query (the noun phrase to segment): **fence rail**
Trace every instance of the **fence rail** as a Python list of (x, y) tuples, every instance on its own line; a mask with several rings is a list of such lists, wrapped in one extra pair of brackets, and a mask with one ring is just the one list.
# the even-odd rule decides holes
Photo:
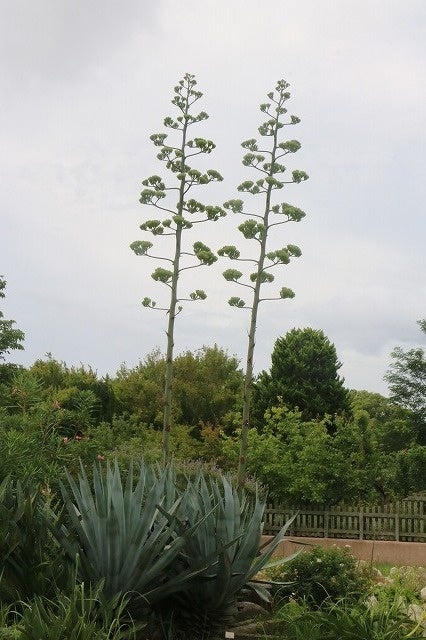
[(290, 516), (297, 512), (297, 516), (288, 531), (288, 535), (295, 536), (381, 540), (407, 541), (414, 542), (426, 542), (426, 498), (417, 498), (381, 505), (354, 507), (345, 505), (329, 507), (322, 505), (285, 505), (281, 504), (269, 505), (265, 509), (263, 534), (272, 535), (278, 532)]

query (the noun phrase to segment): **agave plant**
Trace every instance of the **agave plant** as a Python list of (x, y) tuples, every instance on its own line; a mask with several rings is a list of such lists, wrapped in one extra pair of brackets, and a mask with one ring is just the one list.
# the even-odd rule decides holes
[[(274, 539), (262, 547), (261, 540), (262, 522), (265, 505), (260, 499), (257, 491), (253, 497), (237, 491), (225, 476), (217, 480), (199, 475), (192, 482), (185, 501), (186, 519), (177, 525), (182, 533), (188, 526), (192, 527), (192, 535), (187, 538), (183, 552), (175, 561), (173, 568), (178, 575), (182, 570), (193, 572), (193, 576), (184, 590), (172, 596), (165, 607), (171, 615), (171, 622), (175, 629), (185, 637), (209, 638), (221, 633), (231, 624), (236, 612), (237, 595), (267, 563), (293, 520), (288, 521)], [(251, 583), (261, 597), (267, 600), (267, 592), (259, 584)]]
[(163, 469), (141, 464), (138, 479), (135, 484), (133, 465), (129, 470), (123, 485), (117, 461), (112, 465), (107, 464), (105, 472), (99, 465), (93, 467), (93, 480), (91, 484), (82, 466), (77, 481), (68, 474), (69, 489), (62, 483), (61, 488), (68, 517), (67, 525), (62, 525), (57, 534), (69, 557), (74, 560), (78, 557), (78, 572), (80, 578), (96, 585), (102, 580), (104, 595), (111, 599), (121, 594), (133, 594), (132, 603), (152, 603), (181, 588), (192, 572), (186, 571), (171, 577), (168, 573), (168, 569), (186, 543), (190, 530), (177, 535), (174, 526), (174, 514), (180, 505), (181, 499), (176, 488), (174, 470), (169, 466)]

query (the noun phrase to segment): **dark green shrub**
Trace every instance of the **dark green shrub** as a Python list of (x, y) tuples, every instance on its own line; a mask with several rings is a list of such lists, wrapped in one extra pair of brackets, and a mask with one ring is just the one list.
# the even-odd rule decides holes
[(31, 598), (35, 595), (50, 595), (55, 584), (62, 586), (68, 582), (68, 565), (65, 561), (64, 554), (50, 532), (51, 514), (47, 489), (37, 488), (28, 483), (6, 477), (0, 484), (0, 602), (15, 604), (18, 600)]
[(356, 600), (364, 593), (370, 582), (368, 568), (360, 568), (357, 561), (352, 555), (349, 547), (340, 548), (336, 546), (325, 548), (318, 546), (300, 554), (290, 561), (269, 571), (269, 576), (275, 581), (290, 582), (290, 585), (276, 586), (275, 591), (278, 598), (291, 597), (296, 600), (304, 599), (314, 607), (320, 606), (326, 599), (330, 602), (344, 598)]

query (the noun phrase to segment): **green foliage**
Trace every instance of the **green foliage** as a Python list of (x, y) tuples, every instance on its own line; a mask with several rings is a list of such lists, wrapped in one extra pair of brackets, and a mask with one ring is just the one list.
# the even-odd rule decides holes
[(401, 450), (389, 460), (394, 470), (394, 474), (392, 480), (392, 487), (397, 495), (406, 496), (418, 492), (424, 492), (426, 488), (426, 482), (424, 470), (426, 469), (426, 446), (418, 445), (414, 445), (410, 448)]
[(19, 626), (19, 640), (136, 640), (138, 627), (131, 622), (122, 622), (126, 601), (117, 599), (106, 603), (99, 588), (86, 587), (83, 583), (74, 586), (70, 594), (58, 592), (53, 600), (37, 597), (26, 605)]
[[(14, 325), (16, 324), (14, 320), (5, 320), (3, 312), (0, 310), (0, 363), (5, 359), (5, 355), (9, 354), (12, 350), (24, 350), (22, 343), (26, 335), (20, 330), (15, 328)], [(5, 294), (6, 282), (2, 276), (0, 276), (0, 298), (5, 298)]]
[(351, 391), (351, 398), (353, 409), (356, 415), (367, 414), (367, 427), (370, 452), (369, 461), (366, 461), (370, 468), (374, 468), (373, 483), (382, 498), (405, 497), (414, 492), (424, 491), (425, 487), (424, 474), (423, 470), (426, 463), (426, 447), (417, 443), (418, 437), (418, 430), (416, 421), (411, 411), (396, 404), (392, 400), (379, 395), (363, 391)]
[(158, 349), (148, 354), (136, 367), (130, 369), (123, 364), (113, 380), (113, 387), (117, 405), (117, 415), (135, 415), (141, 422), (158, 427), (162, 424), (162, 402), (163, 384), (165, 369), (165, 360)]
[(395, 452), (415, 444), (417, 435), (412, 419), (412, 415), (410, 411), (399, 406), (389, 399), (377, 393), (373, 393), (366, 391), (352, 391), (350, 393), (350, 398), (352, 407), (355, 412), (364, 411), (368, 413), (371, 429), (374, 433), (377, 441), (377, 445), (382, 452), (386, 454)]
[(190, 575), (184, 571), (175, 576), (170, 576), (169, 568), (183, 547), (191, 529), (175, 536), (173, 515), (180, 505), (173, 470), (168, 467), (161, 469), (141, 464), (138, 479), (134, 482), (133, 465), (129, 470), (123, 485), (117, 461), (113, 466), (107, 463), (105, 472), (98, 466), (94, 466), (92, 483), (82, 467), (77, 482), (68, 474), (68, 489), (62, 483), (61, 488), (68, 516), (67, 527), (56, 527), (56, 534), (71, 560), (78, 558), (79, 577), (93, 585), (102, 581), (102, 589), (107, 598), (129, 595), (131, 608), (138, 610), (180, 589)]
[(371, 581), (365, 570), (359, 569), (357, 561), (351, 553), (348, 547), (340, 548), (336, 546), (325, 548), (318, 546), (308, 551), (303, 552), (279, 567), (269, 570), (269, 575), (274, 581), (291, 583), (286, 586), (278, 587), (279, 598), (290, 597), (297, 601), (305, 601), (313, 608), (319, 608), (325, 601), (329, 603), (338, 601), (342, 598), (356, 602), (366, 591)]
[(186, 352), (177, 357), (175, 363), (175, 377), (174, 384), (176, 399), (180, 406), (180, 413), (179, 422), (182, 424), (198, 426), (210, 424), (222, 426), (225, 418), (229, 412), (238, 408), (240, 400), (240, 391), (242, 383), (242, 375), (237, 357), (229, 355), (215, 344), (213, 347), (204, 347), (194, 353)]
[(13, 606), (11, 605), (7, 605), (3, 602), (0, 601), (0, 640), (19, 640), (20, 636), (20, 630), (18, 624), (18, 615)]
[[(132, 457), (153, 462), (161, 459), (161, 434), (165, 359), (160, 352), (153, 352), (133, 370), (123, 366), (114, 378), (100, 380), (90, 368), (73, 369), (50, 358), (38, 361), (27, 370), (6, 365), (4, 381), (0, 386), (0, 481), (9, 474), (15, 478), (30, 478), (34, 483), (49, 484), (54, 488), (66, 465), (72, 473), (78, 472), (80, 458), (85, 466), (117, 457), (123, 469)], [(412, 412), (379, 395), (363, 392), (350, 392), (351, 416), (305, 420), (300, 413), (283, 405), (267, 410), (256, 432), (249, 430), (248, 472), (269, 487), (271, 497), (276, 500), (299, 502), (370, 502), (400, 498), (424, 489), (425, 446), (417, 444), (417, 429)], [(243, 376), (237, 359), (215, 346), (180, 354), (175, 358), (173, 416), (175, 431), (170, 438), (170, 451), (176, 459), (211, 461), (231, 470), (238, 465), (238, 440), (241, 421), (241, 392)], [(118, 416), (106, 421), (99, 418), (109, 414), (115, 404)]]
[[(202, 425), (211, 424), (216, 426), (222, 425), (227, 414), (239, 407), (242, 376), (237, 359), (215, 345), (211, 347), (204, 347), (194, 352), (187, 351), (175, 357), (173, 384), (174, 389), (172, 410), (174, 423), (194, 427), (199, 430)], [(119, 412), (136, 415), (141, 422), (159, 428), (162, 423), (162, 403), (165, 362), (164, 356), (157, 350), (149, 354), (136, 368), (128, 369), (123, 365), (113, 383)]]
[(228, 302), (230, 306), (239, 307), (237, 308), (242, 308), (245, 306), (245, 302), (240, 298), (236, 296), (234, 296), (230, 298)]
[(413, 621), (397, 601), (390, 602), (384, 598), (376, 601), (376, 605), (372, 607), (367, 603), (361, 601), (355, 604), (352, 599), (343, 598), (336, 602), (325, 602), (323, 606), (316, 610), (312, 610), (308, 603), (291, 601), (278, 612), (273, 630), (284, 633), (287, 640), (407, 640), (421, 640), (422, 636), (421, 623)]
[(386, 597), (390, 601), (397, 599), (404, 601), (408, 605), (412, 603), (421, 603), (421, 590), (426, 584), (426, 567), (418, 566), (395, 566), (390, 569), (389, 574), (386, 578), (384, 583), (377, 585), (373, 592), (376, 597)]
[(279, 295), (281, 299), (291, 299), (295, 297), (295, 296), (294, 292), (290, 289), (286, 287), (282, 287), (284, 288), (281, 288)]
[(200, 242), (196, 242), (193, 246), (194, 254), (200, 262), (200, 264), (209, 266), (213, 264), (218, 259), (213, 253), (207, 246)]
[(243, 275), (241, 271), (234, 269), (227, 269), (227, 270), (223, 272), (223, 275), (226, 280), (231, 281), (237, 282), (242, 275)]
[[(330, 435), (327, 417), (320, 421), (304, 421), (300, 413), (282, 406), (266, 411), (262, 430), (250, 429), (248, 436), (247, 471), (268, 487), (270, 498), (276, 501), (299, 503), (320, 503), (331, 504), (373, 500), (377, 499), (376, 480), (381, 470), (380, 459), (376, 454), (368, 421), (364, 421), (362, 416), (355, 416), (352, 420), (336, 419), (334, 433)], [(234, 438), (224, 437), (223, 454), (229, 466), (235, 465), (238, 457), (238, 443)]]
[(27, 371), (20, 371), (13, 377), (11, 387), (9, 403), (9, 409), (16, 410), (24, 417), (38, 404), (42, 401), (42, 385), (38, 377)]
[(94, 423), (98, 407), (98, 400), (92, 390), (79, 390), (75, 387), (69, 387), (56, 393), (54, 402), (56, 409), (56, 427), (62, 435), (71, 436), (80, 435), (87, 431)]
[[(73, 411), (79, 403), (78, 397), (83, 398), (86, 392), (93, 394), (93, 405), (91, 409), (91, 416), (95, 422), (106, 421), (112, 418), (115, 407), (115, 401), (112, 384), (109, 377), (98, 378), (97, 372), (89, 366), (69, 367), (63, 362), (58, 362), (48, 353), (45, 360), (38, 360), (29, 368), (29, 373), (37, 378), (43, 389), (43, 398), (52, 404), (59, 404), (61, 408)], [(74, 389), (72, 394), (68, 391), (62, 396), (63, 390)], [(77, 392), (82, 392), (80, 396)]]
[(337, 358), (336, 349), (322, 331), (309, 328), (293, 329), (284, 336), (276, 340), (271, 358), (272, 362), (270, 372), (262, 372), (259, 376), (254, 389), (253, 400), (255, 424), (261, 427), (266, 409), (283, 404), (289, 408), (299, 410), (304, 420), (321, 419), (326, 415), (330, 415), (330, 423), (336, 414), (351, 413), (348, 392), (344, 387), (344, 380), (337, 374), (341, 364)]
[(62, 456), (61, 447), (61, 440), (52, 433), (49, 428), (42, 430), (36, 420), (23, 425), (21, 418), (17, 417), (19, 421), (16, 425), (9, 426), (0, 424), (0, 447), (2, 454), (0, 458), (0, 481), (9, 475), (15, 479), (22, 478), (29, 480), (35, 484), (52, 482), (58, 475), (61, 463), (65, 463), (66, 458)]
[[(385, 377), (391, 392), (391, 399), (397, 404), (408, 409), (412, 412), (418, 432), (418, 443), (421, 445), (426, 445), (426, 359), (424, 349), (420, 348), (411, 349), (405, 352), (401, 347), (396, 347), (391, 354), (393, 360)], [(426, 320), (419, 320), (418, 323), (423, 333), (426, 333)]]
[[(16, 603), (18, 598), (25, 598), (14, 615), (9, 609), (0, 610), (0, 637), (18, 637), (30, 640), (45, 638), (53, 640), (94, 638), (98, 640), (136, 638), (136, 628), (129, 620), (130, 613), (156, 630), (171, 625), (178, 638), (211, 637), (218, 629), (222, 632), (233, 621), (238, 593), (268, 561), (290, 523), (286, 524), (276, 538), (261, 550), (261, 527), (264, 505), (256, 487), (252, 493), (237, 491), (217, 469), (199, 470), (194, 474), (188, 466), (176, 476), (174, 469), (143, 464), (137, 473), (131, 465), (127, 473), (121, 472), (116, 461), (113, 465), (95, 466), (90, 480), (82, 466), (77, 479), (68, 474), (67, 486), (61, 485), (63, 503), (45, 492), (25, 491), (19, 482), (5, 481), (0, 487), (0, 577), (1, 601)], [(253, 583), (255, 591), (267, 599), (268, 595), (261, 585)]]
[(0, 480), (9, 474), (15, 478), (31, 479), (35, 483), (54, 483), (61, 474), (63, 465), (69, 464), (81, 457), (93, 461), (102, 451), (92, 451), (96, 444), (96, 438), (93, 439), (93, 447), (87, 446), (83, 455), (80, 444), (87, 444), (90, 437), (88, 432), (95, 427), (102, 415), (107, 415), (111, 412), (112, 389), (108, 380), (99, 381), (92, 370), (72, 369), (49, 358), (47, 361), (38, 361), (28, 370), (20, 370), (13, 376), (8, 385), (2, 386), (2, 396), (3, 408), (0, 407), (0, 442), (2, 453), (0, 461)]
[(67, 569), (60, 549), (50, 534), (50, 523), (47, 499), (51, 490), (47, 487), (42, 489), (33, 487), (27, 482), (22, 483), (6, 477), (0, 484), (0, 601), (14, 603), (23, 598), (28, 599), (37, 594), (46, 595), (52, 592), (53, 583), (63, 584), (67, 577)]

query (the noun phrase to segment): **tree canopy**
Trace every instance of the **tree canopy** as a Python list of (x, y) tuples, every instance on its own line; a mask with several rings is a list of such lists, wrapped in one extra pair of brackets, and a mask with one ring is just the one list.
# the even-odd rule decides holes
[[(238, 409), (243, 379), (238, 360), (215, 345), (211, 347), (205, 346), (195, 352), (187, 351), (177, 355), (174, 360), (173, 377), (173, 422), (177, 424), (198, 427), (203, 423), (223, 427), (226, 415)], [(163, 381), (166, 364), (166, 358), (160, 351), (156, 350), (147, 355), (145, 359), (132, 369), (122, 366), (113, 383), (117, 405), (117, 412), (137, 415), (142, 422), (158, 429), (162, 423), (162, 407)]]
[(326, 415), (333, 416), (351, 411), (348, 392), (344, 385), (344, 379), (339, 376), (338, 372), (342, 365), (338, 360), (335, 347), (321, 330), (310, 328), (298, 329), (294, 328), (276, 341), (271, 358), (272, 362), (269, 372), (263, 371), (259, 376), (254, 388), (254, 415), (257, 425), (261, 423), (266, 410), (275, 406), (283, 405), (291, 409), (299, 410), (304, 420), (322, 419)]
[[(419, 347), (405, 350), (398, 346), (391, 353), (392, 362), (384, 378), (388, 383), (391, 394), (391, 398), (395, 403), (412, 411), (418, 431), (418, 438), (419, 444), (426, 445), (426, 358), (424, 349)], [(423, 333), (426, 334), (426, 319), (417, 321)]]
[[(0, 309), (0, 362), (5, 360), (5, 355), (7, 355), (14, 350), (24, 350), (22, 343), (26, 335), (20, 330), (13, 326), (16, 324), (14, 320), (6, 320), (2, 311)], [(0, 298), (5, 298), (6, 281), (3, 276), (0, 276)]]

